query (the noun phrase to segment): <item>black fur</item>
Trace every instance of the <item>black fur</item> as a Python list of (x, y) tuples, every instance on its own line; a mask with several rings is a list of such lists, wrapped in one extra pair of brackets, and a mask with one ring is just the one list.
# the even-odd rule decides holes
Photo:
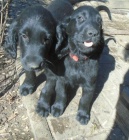
[[(62, 58), (65, 55), (67, 55), (64, 60), (65, 69), (65, 73), (64, 77), (62, 76), (58, 77), (58, 80), (56, 86), (56, 91), (57, 97), (55, 102), (52, 107), (51, 112), (56, 117), (60, 116), (63, 112), (66, 106), (67, 98), (67, 94), (70, 94), (67, 89), (70, 85), (71, 88), (75, 88), (81, 86), (82, 88), (82, 96), (80, 100), (79, 107), (78, 106), (77, 120), (82, 124), (87, 124), (90, 118), (90, 116), (91, 102), (95, 91), (97, 75), (98, 75), (98, 61), (105, 45), (104, 42), (102, 24), (102, 19), (98, 11), (96, 10), (99, 9), (100, 11), (100, 8), (94, 9), (93, 7), (89, 6), (82, 6), (73, 12), (73, 14), (62, 23), (61, 24), (57, 26), (57, 31), (58, 41), (56, 48), (56, 49)], [(104, 6), (101, 6), (101, 10), (105, 10), (106, 10), (109, 16), (110, 19), (112, 17), (108, 8)], [(93, 44), (89, 47), (87, 44), (92, 42)], [(66, 38), (68, 38), (68, 43), (66, 43)], [(66, 48), (63, 44), (67, 44)], [(84, 46), (84, 42), (86, 43)], [(70, 56), (74, 56), (74, 58), (72, 57)], [(65, 34), (66, 31), (66, 36)]]
[[(35, 79), (36, 79), (35, 70), (39, 70), (45, 68), (47, 68), (45, 72), (49, 75), (52, 75), (47, 70), (47, 69), (51, 69), (52, 71), (56, 71), (55, 67), (53, 66), (55, 61), (57, 61), (56, 55), (55, 54), (56, 34), (56, 24), (64, 18), (64, 14), (67, 16), (71, 14), (73, 10), (72, 5), (66, 1), (57, 0), (57, 1), (52, 2), (47, 8), (47, 9), (42, 6), (38, 6), (40, 5), (30, 7), (24, 10), (17, 19), (13, 21), (9, 28), (7, 37), (6, 37), (4, 45), (4, 48), (9, 55), (13, 58), (16, 59), (17, 55), (17, 45), (21, 46), (20, 47), (21, 59), (22, 65), (25, 70), (26, 76), (26, 78), (23, 84), (21, 85), (20, 90), (21, 95), (26, 95), (32, 93), (35, 89), (36, 82)], [(56, 12), (57, 8), (59, 13)], [(62, 7), (64, 8), (65, 6), (65, 11)], [(60, 16), (59, 18), (59, 14), (60, 12)], [(51, 8), (54, 7), (56, 8)]]
[[(57, 58), (55, 52), (55, 46), (57, 42), (56, 37), (56, 27), (58, 23), (62, 21), (65, 17), (71, 15), (72, 11), (73, 13), (73, 8), (71, 4), (71, 1), (67, 0), (55, 0), (46, 8), (42, 7), (44, 6), (38, 6), (40, 5), (30, 7), (23, 11), (20, 15), (10, 26), (8, 32), (8, 34), (5, 40), (4, 46), (5, 50), (9, 53), (10, 56), (16, 59), (17, 53), (17, 46), (18, 44), (20, 48), (21, 58), (22, 65), (25, 70), (26, 77), (23, 83), (20, 88), (20, 94), (23, 95), (27, 95), (33, 93), (35, 89), (36, 83), (36, 77), (35, 72), (36, 70), (45, 69), (45, 73), (47, 80), (45, 86), (41, 92), (40, 99), (39, 99), (37, 111), (44, 116), (48, 116), (48, 114), (50, 111), (50, 103), (49, 103), (51, 96), (53, 93), (55, 89), (56, 83), (57, 78), (55, 74), (57, 73), (57, 67), (56, 67), (60, 62)], [(74, 0), (73, 3), (74, 4), (80, 0)]]

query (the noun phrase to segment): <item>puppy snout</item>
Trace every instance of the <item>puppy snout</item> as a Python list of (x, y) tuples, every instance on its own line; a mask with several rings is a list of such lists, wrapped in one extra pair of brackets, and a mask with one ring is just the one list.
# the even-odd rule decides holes
[(32, 57), (34, 58), (28, 57), (27, 60), (27, 64), (29, 68), (34, 69), (40, 69), (43, 65), (43, 60), (40, 58)]
[(28, 63), (28, 66), (33, 69), (37, 69), (40, 68), (40, 63), (32, 62)]
[(90, 37), (94, 37), (98, 36), (99, 32), (95, 29), (89, 29), (87, 33), (88, 36)]

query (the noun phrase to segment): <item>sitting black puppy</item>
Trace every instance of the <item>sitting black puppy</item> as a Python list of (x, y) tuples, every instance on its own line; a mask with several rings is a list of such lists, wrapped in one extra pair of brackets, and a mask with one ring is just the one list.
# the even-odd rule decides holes
[[(65, 69), (65, 73), (64, 77), (62, 76), (58, 77), (56, 94), (57, 97), (55, 102), (52, 107), (52, 114), (57, 117), (61, 115), (63, 112), (66, 106), (67, 98), (66, 92), (70, 92), (66, 90), (68, 86), (71, 86), (72, 88), (81, 86), (82, 88), (82, 96), (80, 100), (77, 116), (77, 120), (82, 124), (87, 124), (90, 118), (90, 114), (91, 104), (92, 98), (95, 91), (97, 74), (98, 74), (98, 61), (103, 50), (105, 44), (104, 41), (102, 25), (102, 19), (100, 14), (99, 13), (100, 10), (105, 10), (108, 14), (110, 19), (111, 19), (111, 15), (109, 10), (108, 8), (104, 6), (100, 6), (95, 9), (93, 7), (89, 6), (82, 6), (73, 12), (73, 14), (62, 23), (61, 24), (57, 26), (57, 30), (58, 42), (56, 47), (56, 51), (57, 49), (60, 56), (61, 57), (65, 56), (66, 54), (64, 61)], [(65, 37), (67, 38), (68, 38), (68, 42), (66, 47), (65, 48), (64, 43), (66, 46), (66, 41)], [(65, 31), (66, 33), (66, 37), (65, 35)]]
[[(58, 23), (58, 22), (62, 21), (65, 17), (70, 15), (72, 13), (73, 9), (72, 5), (83, 0), (54, 0), (46, 9), (42, 6), (37, 6), (29, 7), (21, 13), (21, 14), (10, 26), (8, 32), (8, 34), (5, 40), (4, 47), (7, 52), (14, 58), (16, 58), (17, 54), (17, 46), (18, 44), (20, 48), (21, 58), (22, 65), (25, 70), (26, 77), (23, 83), (20, 88), (20, 94), (25, 96), (34, 92), (36, 84), (36, 76), (35, 71), (38, 70), (46, 68), (44, 73), (45, 73), (47, 80), (46, 84), (41, 93), (41, 94), (38, 105), (38, 109), (37, 109), (40, 114), (44, 116), (48, 116), (50, 109), (50, 105), (49, 101), (54, 90), (55, 90), (56, 80), (56, 75), (57, 68), (56, 66), (58, 65), (59, 61), (56, 56), (55, 51), (55, 46), (57, 42), (56, 37), (56, 27)], [(99, 0), (102, 1), (107, 1), (105, 0)]]
[[(4, 47), (6, 51), (11, 57), (16, 58), (17, 54), (17, 45), (21, 46), (20, 47), (21, 59), (22, 65), (25, 70), (26, 76), (26, 78), (23, 84), (20, 88), (20, 91), (21, 95), (25, 95), (29, 94), (33, 92), (35, 87), (35, 70), (39, 70), (47, 67), (50, 62), (54, 64), (53, 60), (57, 58), (56, 57), (54, 53), (55, 52), (56, 36), (55, 37), (56, 31), (56, 27), (57, 23), (63, 19), (65, 14), (66, 16), (70, 15), (73, 10), (72, 6), (69, 2), (61, 0), (61, 1), (57, 0), (53, 2), (47, 7), (47, 9), (42, 6), (39, 6), (39, 5), (26, 8), (20, 15), (17, 19), (13, 21), (9, 28), (8, 33), (8, 34), (5, 40)], [(64, 10), (64, 6), (66, 9), (68, 10)], [(58, 13), (57, 11), (58, 8)]]

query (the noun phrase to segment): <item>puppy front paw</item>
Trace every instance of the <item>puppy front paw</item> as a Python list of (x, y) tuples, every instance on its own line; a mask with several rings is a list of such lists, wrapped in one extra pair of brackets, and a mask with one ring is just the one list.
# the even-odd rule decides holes
[(58, 117), (62, 115), (64, 110), (64, 106), (63, 105), (55, 104), (51, 107), (51, 113), (54, 117)]
[(83, 125), (87, 125), (90, 119), (90, 115), (87, 113), (83, 111), (78, 111), (78, 113), (76, 119)]
[(40, 116), (44, 117), (48, 117), (48, 116), (50, 112), (50, 106), (49, 105), (45, 105), (45, 104), (39, 102), (37, 106), (36, 111)]
[(27, 96), (25, 95), (32, 94), (35, 90), (35, 86), (31, 85), (32, 84), (23, 83), (20, 87), (20, 94), (23, 96)]

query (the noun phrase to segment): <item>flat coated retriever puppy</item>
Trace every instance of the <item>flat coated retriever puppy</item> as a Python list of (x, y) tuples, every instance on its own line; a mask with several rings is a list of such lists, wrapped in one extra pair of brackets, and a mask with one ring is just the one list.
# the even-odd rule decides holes
[[(99, 13), (100, 10), (105, 10), (108, 14), (108, 15), (111, 20), (111, 15), (109, 10), (107, 7), (103, 6), (98, 6), (96, 9), (90, 6), (82, 6), (74, 11), (72, 15), (59, 25), (57, 27), (58, 40), (59, 42), (57, 43), (56, 50), (58, 50), (60, 57), (62, 57), (66, 54), (64, 61), (65, 69), (65, 73), (64, 77), (59, 75), (58, 79), (57, 84), (56, 86), (58, 90), (56, 90), (57, 97), (55, 103), (53, 104), (51, 113), (56, 117), (60, 116), (63, 112), (66, 106), (67, 98), (67, 87), (71, 86), (72, 88), (81, 86), (82, 88), (82, 96), (80, 100), (77, 116), (77, 120), (82, 124), (87, 124), (90, 118), (90, 114), (91, 104), (92, 98), (95, 91), (97, 74), (98, 74), (98, 60), (103, 50), (105, 44), (104, 41), (102, 25), (102, 19), (100, 14)], [(66, 47), (62, 45), (64, 45), (65, 36), (65, 32), (68, 39), (68, 43)]]
[[(57, 72), (56, 65), (57, 67), (59, 61), (58, 60), (55, 53), (55, 46), (57, 42), (56, 37), (56, 27), (58, 23), (58, 22), (62, 21), (65, 17), (70, 15), (72, 13), (73, 9), (72, 5), (83, 0), (55, 0), (46, 8), (42, 7), (44, 6), (38, 6), (40, 5), (30, 7), (24, 10), (20, 15), (10, 26), (8, 32), (8, 34), (5, 40), (4, 47), (5, 49), (11, 57), (16, 58), (17, 54), (17, 46), (18, 44), (20, 48), (21, 58), (21, 62), (23, 67), (25, 71), (26, 77), (23, 83), (20, 88), (20, 94), (25, 96), (34, 92), (36, 84), (36, 76), (35, 72), (36, 70), (45, 69), (45, 73), (47, 80), (45, 86), (41, 92), (41, 94), (38, 105), (38, 109), (37, 109), (40, 114), (44, 116), (48, 116), (48, 114), (50, 111), (50, 106), (49, 102), (51, 95), (55, 89), (56, 81), (56, 70)], [(102, 1), (107, 1), (105, 0), (99, 0)]]
[(26, 95), (31, 93), (34, 91), (35, 83), (35, 70), (39, 70), (47, 67), (49, 62), (53, 63), (53, 59), (57, 59), (56, 58), (54, 54), (55, 50), (56, 38), (56, 26), (59, 21), (60, 21), (66, 16), (70, 15), (73, 10), (73, 8), (71, 4), (66, 0), (66, 1), (61, 0), (57, 0), (53, 2), (47, 7), (47, 9), (42, 6), (36, 5), (38, 6), (29, 7), (23, 11), (17, 19), (13, 21), (13, 22), (10, 26), (9, 31), (8, 29), (8, 34), (5, 40), (4, 47), (6, 51), (11, 57), (16, 58), (17, 54), (17, 45), (21, 46), (20, 47), (21, 59), (22, 65), (25, 70), (26, 76), (26, 78), (23, 84), (20, 88), (20, 91), (21, 95)]

